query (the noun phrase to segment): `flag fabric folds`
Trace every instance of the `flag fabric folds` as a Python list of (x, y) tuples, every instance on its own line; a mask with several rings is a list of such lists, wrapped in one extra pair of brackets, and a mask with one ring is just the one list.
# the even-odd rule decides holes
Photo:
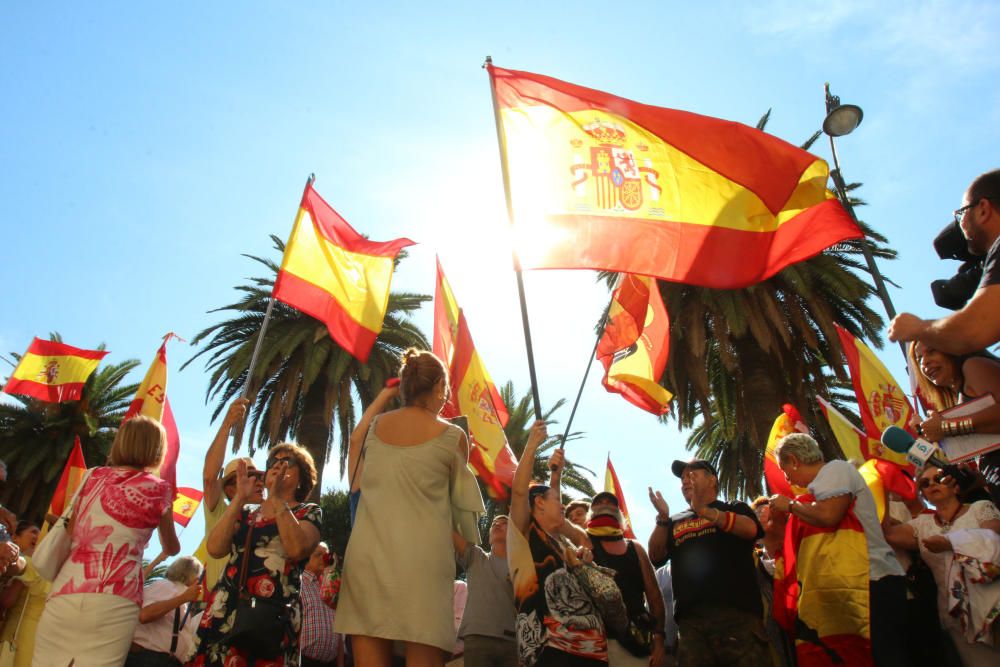
[(902, 389), (885, 366), (875, 355), (868, 346), (838, 325), (837, 330), (844, 352), (858, 402), (863, 425), (868, 436), (874, 439), (879, 439), (883, 431), (891, 424), (904, 429), (913, 434), (909, 421), (913, 413), (913, 409)]
[(196, 512), (204, 495), (202, 491), (189, 487), (178, 487), (176, 497), (173, 503), (173, 517), (174, 521), (183, 527), (187, 527), (190, 521)]
[(141, 415), (153, 418), (161, 423), (167, 433), (167, 447), (159, 471), (159, 476), (176, 488), (176, 465), (179, 454), (179, 434), (167, 396), (167, 363), (166, 346), (170, 339), (177, 336), (171, 333), (166, 335), (132, 401), (123, 420), (123, 423), (134, 416)]
[(605, 478), (604, 491), (610, 492), (614, 494), (618, 500), (619, 504), (619, 509), (622, 516), (622, 523), (621, 527), (625, 538), (632, 539), (636, 539), (632, 526), (624, 494), (618, 478), (610, 458), (610, 453), (607, 459)]
[(291, 235), (286, 245), (283, 260), (274, 286), (273, 297), (321, 321), (326, 325), (333, 340), (364, 364), (382, 327), (387, 307), (395, 257), (402, 248), (413, 245), (411, 240), (403, 238), (385, 242), (370, 241), (357, 232), (315, 192), (310, 181), (306, 187)]
[[(776, 565), (774, 587), (774, 617), (795, 640), (797, 663), (803, 666), (826, 665), (871, 665), (870, 638), (869, 566), (867, 546), (863, 528), (851, 507), (837, 526), (822, 528), (806, 523), (794, 515), (789, 516), (783, 545)], [(800, 502), (814, 502), (814, 497), (810, 493), (797, 497)]]
[(84, 384), (108, 352), (82, 349), (58, 342), (41, 340), (35, 337), (8, 380), (3, 391), (9, 394), (17, 394), (31, 397), (46, 402), (63, 402), (80, 400)]
[(442, 412), (443, 416), (451, 418), (463, 415), (468, 419), (470, 442), (469, 464), (486, 486), (491, 496), (498, 499), (506, 499), (518, 461), (509, 446), (503, 429), (509, 419), (509, 413), (473, 342), (467, 321), (453, 294), (438, 260), (435, 295), (433, 352), (449, 367), (452, 386), (451, 395)]
[(669, 356), (669, 318), (655, 279), (631, 274), (623, 274), (613, 294), (605, 328), (597, 347), (597, 357), (605, 369), (603, 384), (608, 391), (621, 394), (627, 401), (653, 414), (662, 415), (668, 411), (672, 394), (659, 384)]
[(65, 510), (67, 502), (72, 498), (87, 470), (87, 466), (84, 457), (79, 436), (75, 436), (74, 444), (60, 477), (58, 484), (49, 506), (48, 513), (60, 517)]
[(782, 413), (776, 418), (769, 435), (764, 454), (764, 467), (765, 480), (770, 493), (783, 495), (792, 498), (806, 491), (804, 488), (791, 485), (785, 477), (779, 466), (775, 455), (775, 451), (778, 441), (794, 432), (808, 433), (808, 429), (802, 419), (801, 415), (795, 407), (786, 403), (782, 408)]
[(826, 186), (830, 170), (824, 161), (776, 137), (738, 123), (640, 103), (537, 74), (488, 66), (498, 113), (501, 147), (506, 161), (517, 236), (533, 242), (518, 244), (518, 256), (523, 269), (582, 268), (633, 273), (715, 288), (741, 288), (764, 280), (791, 264), (811, 257), (834, 244), (863, 234)]

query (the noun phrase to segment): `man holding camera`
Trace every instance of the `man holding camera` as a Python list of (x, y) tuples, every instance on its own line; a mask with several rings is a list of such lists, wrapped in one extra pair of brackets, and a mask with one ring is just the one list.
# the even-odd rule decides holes
[(961, 355), (981, 350), (1000, 341), (1000, 168), (983, 174), (976, 178), (966, 191), (962, 206), (954, 212), (955, 220), (967, 241), (969, 251), (974, 255), (985, 256), (982, 278), (974, 295), (964, 307), (952, 314), (936, 320), (923, 320), (910, 313), (901, 313), (891, 323), (888, 334), (890, 340), (906, 342), (918, 340), (930, 347), (952, 354)]

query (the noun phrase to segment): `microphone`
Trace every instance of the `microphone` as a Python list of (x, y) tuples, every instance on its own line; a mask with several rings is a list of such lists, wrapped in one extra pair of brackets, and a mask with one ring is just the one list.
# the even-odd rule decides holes
[(918, 469), (927, 464), (943, 469), (951, 465), (934, 455), (936, 449), (935, 445), (921, 438), (916, 438), (900, 427), (893, 425), (884, 430), (881, 437), (881, 442), (892, 451), (906, 455), (908, 461)]

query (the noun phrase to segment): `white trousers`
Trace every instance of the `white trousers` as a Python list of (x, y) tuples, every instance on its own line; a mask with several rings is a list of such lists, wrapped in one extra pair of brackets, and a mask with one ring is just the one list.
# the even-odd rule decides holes
[(47, 601), (37, 629), (32, 667), (67, 667), (72, 660), (75, 667), (120, 667), (125, 662), (139, 616), (139, 607), (133, 602), (115, 595), (95, 593), (77, 593), (58, 596)]

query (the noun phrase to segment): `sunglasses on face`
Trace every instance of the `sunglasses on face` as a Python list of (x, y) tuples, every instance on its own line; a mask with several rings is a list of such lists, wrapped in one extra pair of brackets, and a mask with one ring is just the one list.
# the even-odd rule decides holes
[(287, 467), (298, 466), (298, 462), (295, 458), (291, 457), (275, 457), (267, 459), (266, 463), (266, 467), (268, 470), (280, 463), (286, 463)]
[[(257, 470), (247, 470), (247, 477), (250, 479), (263, 479), (264, 475), (264, 472)], [(237, 481), (237, 477), (233, 476), (224, 482), (224, 486), (235, 485)]]
[(932, 478), (926, 477), (919, 478), (921, 479), (918, 482), (918, 489), (923, 490), (934, 484), (942, 484), (943, 475), (938, 475)]

